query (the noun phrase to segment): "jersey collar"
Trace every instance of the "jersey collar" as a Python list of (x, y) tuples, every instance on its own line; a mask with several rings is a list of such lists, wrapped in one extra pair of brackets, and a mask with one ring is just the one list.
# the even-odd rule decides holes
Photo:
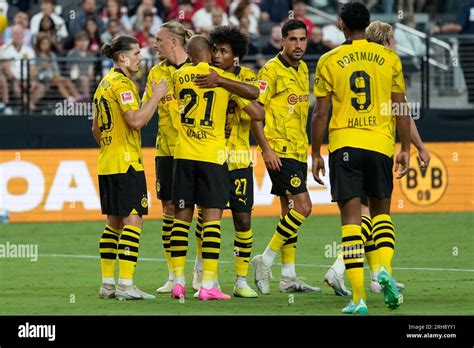
[(176, 68), (177, 70), (181, 68), (183, 66), (188, 63), (191, 63), (191, 61), (188, 56), (186, 61), (179, 65), (172, 64), (169, 60), (167, 60), (167, 64), (168, 66), (172, 66)]
[(121, 68), (116, 67), (115, 69), (114, 67), (114, 70), (115, 72), (123, 74), (124, 76), (128, 78)]
[(241, 71), (241, 67), (239, 66), (237, 66), (234, 72), (234, 75), (238, 76), (239, 75)]
[(358, 45), (367, 44), (369, 41), (366, 39), (362, 39), (358, 40), (347, 40), (342, 44), (345, 45)]
[(297, 71), (298, 71), (298, 67), (299, 65), (296, 67), (293, 66), (286, 61), (283, 57), (281, 53), (280, 52), (277, 56), (281, 63), (287, 68), (293, 68)]

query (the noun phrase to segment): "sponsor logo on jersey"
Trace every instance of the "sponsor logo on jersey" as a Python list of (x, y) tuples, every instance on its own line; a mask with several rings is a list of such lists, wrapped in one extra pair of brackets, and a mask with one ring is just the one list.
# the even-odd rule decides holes
[(268, 81), (258, 80), (259, 85), (260, 93), (265, 93), (268, 85)]
[(134, 101), (134, 99), (132, 91), (128, 91), (126, 92), (120, 93), (120, 97), (123, 105), (128, 104), (135, 102)]
[(294, 105), (299, 102), (305, 102), (309, 100), (309, 94), (303, 95), (290, 94), (287, 99), (287, 100), (290, 105)]

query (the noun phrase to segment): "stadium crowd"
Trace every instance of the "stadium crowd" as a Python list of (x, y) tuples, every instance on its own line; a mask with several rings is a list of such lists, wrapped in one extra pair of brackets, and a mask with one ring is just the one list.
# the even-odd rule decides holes
[[(307, 5), (335, 15), (339, 6), (348, 1), (324, 0), (95, 0), (2, 0), (0, 4), (0, 57), (1, 61), (0, 80), (0, 113), (7, 114), (31, 112), (35, 111), (45, 114), (54, 112), (53, 106), (57, 100), (78, 101), (90, 101), (91, 90), (112, 65), (112, 61), (101, 56), (100, 49), (104, 43), (110, 43), (114, 37), (124, 34), (135, 36), (138, 40), (146, 61), (142, 73), (136, 77), (139, 88), (143, 89), (147, 71), (153, 66), (156, 55), (154, 36), (158, 28), (165, 21), (176, 20), (197, 33), (207, 35), (216, 26), (230, 24), (238, 26), (250, 37), (249, 53), (253, 63), (252, 68), (259, 69), (270, 58), (281, 50), (281, 23), (289, 17), (302, 20), (307, 26), (309, 43), (306, 56), (316, 56), (309, 66), (314, 67), (319, 56), (344, 42), (344, 36), (335, 23), (325, 24), (315, 23), (309, 19)], [(386, 14), (404, 10), (404, 23), (412, 27), (416, 26), (413, 15), (420, 12), (428, 13), (430, 19), (427, 27), (417, 29), (438, 32), (443, 22), (454, 22), (456, 13), (462, 4), (461, 0), (447, 2), (434, 0), (364, 0), (365, 5), (374, 13)], [(407, 36), (395, 31), (396, 42), (403, 41), (414, 48), (418, 55), (424, 55), (424, 46), (419, 38)]]

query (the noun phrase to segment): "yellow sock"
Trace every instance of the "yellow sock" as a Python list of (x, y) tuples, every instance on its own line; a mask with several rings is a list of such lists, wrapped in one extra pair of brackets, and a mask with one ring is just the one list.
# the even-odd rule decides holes
[(218, 264), (221, 243), (220, 230), (220, 221), (211, 221), (203, 223), (203, 237), (202, 248), (203, 270), (203, 287), (205, 287), (205, 283), (213, 283), (216, 276), (217, 276)]
[(202, 259), (202, 236), (203, 228), (202, 223), (203, 225), (202, 210), (198, 208), (198, 219), (195, 230), (196, 244), (197, 249), (196, 250), (196, 258), (201, 259)]
[(170, 276), (173, 272), (173, 267), (171, 255), (170, 242), (171, 235), (173, 224), (174, 219), (173, 215), (165, 214), (163, 214), (162, 219), (162, 239), (163, 249), (167, 264), (168, 269)]
[(101, 237), (100, 240), (99, 248), (101, 260), (101, 268), (102, 278), (114, 278), (115, 272), (115, 264), (117, 253), (118, 242), (121, 234), (121, 230), (115, 229), (108, 225), (106, 225)]
[(268, 246), (275, 252), (279, 251), (288, 239), (295, 237), (298, 229), (305, 220), (305, 217), (297, 212), (292, 208), (280, 221), (274, 234)]
[(373, 229), (372, 236), (376, 247), (379, 260), (380, 266), (384, 266), (387, 271), (391, 274), (392, 272), (391, 264), (393, 257), (394, 253), (395, 241), (395, 233), (393, 224), (390, 216), (386, 214), (381, 214), (376, 216), (372, 219)]
[(175, 277), (184, 277), (184, 273), (186, 261), (186, 257), (188, 246), (188, 233), (191, 223), (181, 220), (175, 218), (174, 220), (170, 243), (171, 255), (173, 267), (173, 272)]
[(347, 274), (353, 290), (353, 299), (354, 303), (358, 302), (361, 297), (366, 301), (366, 296), (364, 288), (364, 271), (363, 267), (364, 255), (364, 240), (362, 234), (360, 225), (342, 225), (342, 252)]
[(246, 277), (248, 272), (249, 262), (250, 257), (251, 253), (253, 238), (253, 233), (251, 229), (247, 231), (236, 231), (234, 239), (234, 252), (236, 256), (235, 261), (235, 268), (237, 276)]
[(296, 263), (296, 256), (297, 236), (297, 232), (294, 236), (289, 238), (284, 244), (281, 248), (281, 256), (282, 262), (283, 264), (290, 263)]
[(372, 225), (371, 221), (370, 216), (366, 215), (362, 215), (362, 222), (361, 226), (363, 235), (366, 237), (366, 241), (364, 245), (365, 256), (371, 272), (375, 273), (379, 272), (380, 267), (377, 249), (376, 250), (375, 244), (372, 237)]
[(122, 232), (118, 247), (119, 267), (119, 278), (124, 279), (133, 280), (133, 276), (134, 274), (137, 262), (139, 249), (139, 243), (141, 232), (141, 228), (131, 225), (125, 225)]

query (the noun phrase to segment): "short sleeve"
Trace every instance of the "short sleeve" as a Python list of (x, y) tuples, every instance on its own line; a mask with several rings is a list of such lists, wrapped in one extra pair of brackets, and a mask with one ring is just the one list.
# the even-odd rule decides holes
[(405, 83), (402, 69), (402, 65), (399, 56), (393, 51), (391, 52), (392, 56), (392, 83), (391, 92), (396, 93), (405, 93)]
[(131, 110), (138, 110), (140, 105), (139, 104), (138, 96), (135, 88), (130, 80), (123, 79), (117, 82), (116, 88), (114, 90), (117, 100), (117, 102), (120, 108), (124, 113)]
[(327, 65), (328, 61), (324, 56), (319, 59), (316, 70), (314, 81), (314, 95), (317, 97), (325, 97), (333, 91), (333, 87), (332, 85), (331, 78), (328, 71), (329, 70)]
[(258, 82), (258, 87), (260, 91), (259, 96), (257, 100), (260, 104), (265, 105), (269, 102), (275, 93), (276, 89), (276, 77), (273, 70), (268, 68), (264, 66), (260, 70), (257, 76)]

